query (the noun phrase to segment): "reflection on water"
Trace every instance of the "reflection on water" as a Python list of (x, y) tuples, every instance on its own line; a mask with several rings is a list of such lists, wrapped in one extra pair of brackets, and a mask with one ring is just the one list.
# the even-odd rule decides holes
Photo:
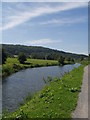
[(46, 80), (48, 76), (50, 76), (54, 78), (57, 77), (62, 77), (62, 76), (66, 71), (66, 73), (70, 71), (75, 67), (77, 67), (81, 64), (75, 64), (73, 65), (65, 65), (62, 67), (55, 66), (47, 67), (34, 68), (30, 68), (25, 70), (23, 70), (12, 75), (3, 80), (3, 97), (2, 95), (3, 99), (3, 109), (6, 108), (10, 111), (12, 111), (18, 108), (18, 103), (23, 102), (23, 98), (25, 98), (28, 94), (29, 93), (33, 94), (34, 93), (37, 91), (41, 91), (40, 90), (45, 84), (43, 80), (43, 76)]

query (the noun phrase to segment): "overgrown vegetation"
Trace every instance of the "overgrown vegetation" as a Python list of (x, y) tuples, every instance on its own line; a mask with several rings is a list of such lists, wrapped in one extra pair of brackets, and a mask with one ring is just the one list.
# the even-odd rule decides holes
[(89, 65), (90, 63), (90, 56), (89, 54), (88, 58), (84, 59), (80, 58), (82, 59), (75, 61), (83, 65)]
[(82, 79), (83, 78), (84, 66), (80, 66), (79, 68), (75, 68), (74, 70), (69, 73), (64, 75), (61, 79), (57, 78), (56, 78), (53, 80), (52, 81), (50, 77), (50, 81), (51, 81), (49, 86), (45, 86), (40, 92), (40, 93), (35, 94), (32, 99), (28, 100), (28, 102), (25, 102), (25, 104), (19, 108), (16, 112), (11, 113), (7, 115), (3, 115), (3, 119), (4, 120), (4, 118), (7, 118), (11, 120), (11, 119), (16, 120), (16, 119), (23, 120), (31, 118), (70, 118), (72, 117), (72, 113), (76, 107), (78, 98), (78, 95), (81, 89)]

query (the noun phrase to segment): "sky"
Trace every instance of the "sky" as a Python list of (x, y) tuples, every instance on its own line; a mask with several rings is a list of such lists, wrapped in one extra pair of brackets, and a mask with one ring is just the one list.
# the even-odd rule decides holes
[(2, 31), (2, 43), (5, 44), (19, 44), (31, 46), (42, 46), (50, 48), (55, 49), (62, 51), (70, 52), (80, 54), (88, 54), (88, 3), (82, 2), (74, 2), (76, 3), (68, 2), (55, 2), (51, 3), (47, 2), (3, 2), (2, 5), (2, 27), (0, 27), (0, 31)]
[(0, 0), (0, 1), (5, 2), (89, 2), (89, 0)]

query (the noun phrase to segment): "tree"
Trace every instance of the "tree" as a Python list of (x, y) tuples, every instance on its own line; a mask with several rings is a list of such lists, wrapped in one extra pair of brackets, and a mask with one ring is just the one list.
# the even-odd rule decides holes
[(26, 60), (26, 57), (24, 53), (19, 53), (18, 59), (21, 64), (24, 64)]
[(82, 57), (81, 56), (80, 61), (83, 61), (85, 59)]
[(60, 56), (58, 60), (59, 65), (64, 65), (64, 60), (66, 59), (62, 56)]
[(74, 63), (76, 61), (72, 58), (71, 57), (71, 62)]
[(88, 59), (90, 62), (90, 55), (89, 53)]
[(70, 57), (65, 57), (65, 61), (68, 62), (70, 61)]
[(6, 52), (5, 54), (4, 49), (2, 49), (2, 64), (5, 64), (7, 57)]

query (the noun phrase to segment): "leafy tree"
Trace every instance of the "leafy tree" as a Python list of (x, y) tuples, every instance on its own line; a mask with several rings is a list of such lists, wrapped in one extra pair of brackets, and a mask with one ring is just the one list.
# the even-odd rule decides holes
[(72, 58), (71, 57), (71, 62), (74, 63), (76, 61)]
[(65, 57), (65, 61), (69, 62), (70, 60), (70, 58), (69, 57)]
[(47, 54), (47, 60), (54, 60), (53, 55), (54, 54), (51, 53)]
[(62, 56), (60, 56), (58, 60), (59, 65), (64, 65), (64, 60), (66, 59)]
[(80, 61), (83, 61), (85, 59), (82, 57), (81, 56)]
[(90, 55), (89, 53), (88, 59), (90, 62)]
[(7, 57), (6, 52), (5, 54), (4, 49), (2, 49), (2, 64), (5, 64)]
[(24, 53), (19, 53), (18, 59), (21, 64), (24, 64), (26, 60), (26, 57)]

